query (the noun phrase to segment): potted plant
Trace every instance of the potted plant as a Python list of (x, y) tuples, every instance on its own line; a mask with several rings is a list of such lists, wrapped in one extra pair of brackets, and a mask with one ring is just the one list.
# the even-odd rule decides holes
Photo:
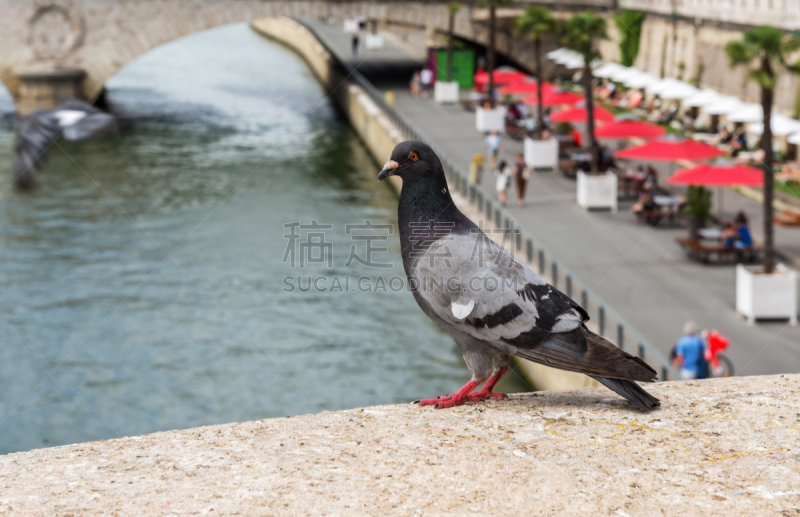
[(705, 227), (706, 218), (710, 215), (712, 207), (712, 192), (708, 189), (702, 186), (691, 186), (687, 188), (685, 197), (686, 199), (683, 212), (687, 217), (690, 237), (696, 240), (699, 238), (699, 230)]
[(796, 273), (781, 265), (776, 268), (773, 225), (774, 212), (773, 208), (774, 186), (774, 154), (772, 142), (771, 114), (778, 73), (783, 70), (796, 74), (800, 72), (800, 63), (790, 64), (789, 60), (800, 48), (800, 35), (786, 34), (780, 29), (769, 26), (759, 26), (747, 30), (741, 39), (728, 42), (725, 48), (731, 67), (744, 66), (749, 68), (748, 78), (757, 83), (761, 91), (761, 102), (763, 114), (763, 127), (760, 146), (764, 154), (763, 168), (764, 174), (763, 202), (764, 238), (764, 262), (762, 268), (737, 267), (737, 310), (752, 321), (759, 317), (787, 317), (795, 324), (797, 320), (797, 285)]
[(459, 2), (452, 2), (446, 5), (449, 17), (448, 26), (447, 57), (444, 81), (437, 80), (434, 86), (434, 98), (437, 103), (457, 103), (459, 100), (459, 86), (458, 82), (452, 80), (452, 70), (453, 52), (454, 32), (455, 16), (460, 9), (462, 4)]

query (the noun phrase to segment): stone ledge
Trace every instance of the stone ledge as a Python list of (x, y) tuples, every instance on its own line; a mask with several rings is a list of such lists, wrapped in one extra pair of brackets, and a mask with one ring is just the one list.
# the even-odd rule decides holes
[(800, 508), (800, 374), (649, 385), (648, 389), (662, 399), (663, 409), (649, 414), (635, 411), (604, 388), (516, 395), (509, 400), (438, 410), (410, 405), (383, 406), (152, 434), (146, 436), (36, 450), (0, 457), (0, 515), (30, 515), (315, 514), (504, 514), (617, 515), (738, 514), (761, 515)]

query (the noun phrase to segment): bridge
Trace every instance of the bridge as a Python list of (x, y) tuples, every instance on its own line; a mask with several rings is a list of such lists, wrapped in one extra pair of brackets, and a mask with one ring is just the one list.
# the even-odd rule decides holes
[[(303, 17), (332, 15), (338, 19), (359, 15), (376, 20), (446, 30), (448, 23), (444, 0), (408, 1), (362, 0), (345, 1), (297, 0), (0, 0), (0, 35), (4, 48), (0, 56), (0, 79), (16, 100), (21, 111), (46, 106), (54, 98), (52, 84), (56, 82), (56, 96), (77, 96), (92, 101), (100, 95), (106, 82), (118, 71), (132, 64), (143, 54), (163, 44), (195, 32), (233, 23), (277, 16)], [(520, 0), (510, 8), (498, 11), (497, 52), (523, 65), (533, 62), (530, 42), (515, 38), (511, 21), (528, 5), (544, 3), (561, 12), (591, 8), (607, 12), (616, 8), (629, 7), (647, 12), (637, 66), (656, 74), (692, 77), (700, 70), (706, 70), (703, 85), (755, 100), (756, 91), (743, 84), (743, 70), (728, 71), (723, 46), (749, 24), (769, 23), (790, 30), (800, 25), (800, 0), (635, 0), (580, 0), (546, 1)], [(455, 29), (457, 36), (481, 45), (488, 41), (487, 13), (477, 0), (467, 0), (456, 18)], [(797, 79), (791, 79), (780, 85), (776, 97), (787, 105), (778, 107), (788, 110), (793, 102)], [(602, 45), (603, 55), (609, 60), (618, 57), (616, 28), (610, 23), (611, 40)]]

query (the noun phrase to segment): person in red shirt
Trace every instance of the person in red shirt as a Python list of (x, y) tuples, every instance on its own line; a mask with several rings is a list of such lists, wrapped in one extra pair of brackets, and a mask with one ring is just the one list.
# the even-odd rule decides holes
[(577, 146), (580, 147), (582, 146), (582, 136), (580, 132), (577, 128), (573, 128), (571, 134), (574, 141)]

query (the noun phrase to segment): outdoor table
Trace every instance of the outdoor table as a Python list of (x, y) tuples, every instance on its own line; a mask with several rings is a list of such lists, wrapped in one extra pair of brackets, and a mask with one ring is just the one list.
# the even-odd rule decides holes
[(710, 240), (719, 241), (721, 237), (722, 233), (722, 228), (703, 228), (698, 230), (699, 237), (706, 240)]
[(672, 208), (676, 208), (680, 206), (683, 202), (682, 198), (678, 196), (658, 195), (654, 195), (653, 198), (654, 203), (660, 207)]

